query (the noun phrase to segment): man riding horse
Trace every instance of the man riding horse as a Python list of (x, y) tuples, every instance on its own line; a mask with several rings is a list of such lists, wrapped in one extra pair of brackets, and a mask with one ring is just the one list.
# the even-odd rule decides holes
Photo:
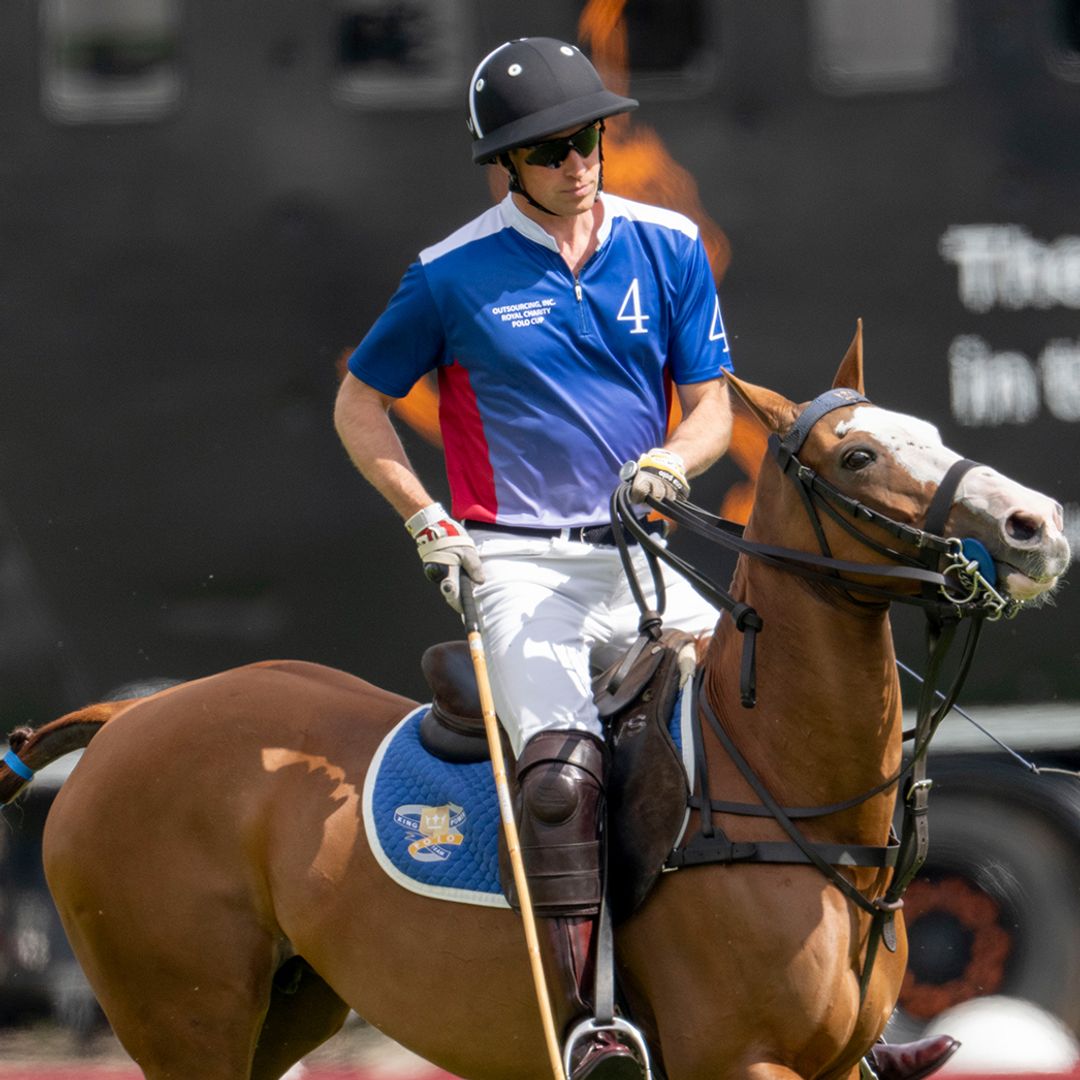
[[(516, 756), (519, 827), (533, 908), (537, 914), (555, 1014), (564, 1031), (592, 1011), (589, 990), (595, 958), (594, 927), (602, 896), (600, 841), (608, 750), (590, 691), (590, 673), (617, 658), (638, 635), (639, 612), (625, 579), (609, 520), (608, 501), (623, 462), (636, 461), (632, 497), (686, 498), (689, 482), (725, 453), (732, 428), (725, 376), (731, 364), (719, 301), (698, 227), (683, 215), (602, 192), (604, 121), (639, 104), (607, 89), (579, 48), (547, 37), (505, 42), (480, 61), (468, 88), (468, 120), (475, 162), (504, 169), (510, 190), (503, 201), (419, 255), (389, 304), (351, 357), (336, 405), (336, 427), (356, 467), (402, 517), (426, 570), (451, 606), (460, 611), (460, 573), (472, 579), (497, 712)], [(391, 404), (433, 369), (437, 374), (452, 509), (433, 499), (411, 466), (387, 414)], [(599, 1031), (577, 1044), (571, 1080), (629, 1080), (642, 1074), (635, 1052), (609, 1032)], [(958, 1044), (945, 1037), (904, 1046), (875, 1046), (868, 1061), (882, 1080), (916, 1080), (938, 1068)], [(719, 614), (676, 574), (666, 572), (665, 626), (700, 633), (712, 631)], [(667, 433), (669, 379), (682, 404), (682, 421)], [(632, 554), (642, 580), (651, 579), (641, 551)]]

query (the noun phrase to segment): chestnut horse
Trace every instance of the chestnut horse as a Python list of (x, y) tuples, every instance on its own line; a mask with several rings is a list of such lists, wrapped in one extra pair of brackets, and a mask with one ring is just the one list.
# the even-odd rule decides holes
[[(142, 699), (93, 706), (42, 727), (13, 733), (7, 765), (0, 766), (0, 800), (9, 801), (25, 783), (23, 774), (78, 746), (90, 744), (51, 807), (43, 847), (47, 878), (73, 948), (121, 1042), (150, 1080), (271, 1080), (336, 1032), (351, 1008), (404, 1046), (455, 1075), (480, 1080), (540, 1080), (550, 1075), (519, 919), (506, 908), (454, 904), (405, 890), (380, 869), (365, 834), (360, 800), (368, 765), (384, 737), (416, 704), (343, 672), (304, 662), (270, 660), (179, 685)], [(893, 1008), (907, 957), (901, 918), (893, 951), (882, 947), (861, 992), (870, 916), (812, 865), (701, 865), (662, 875), (640, 908), (617, 928), (615, 952), (626, 1009), (650, 1040), (658, 1072), (674, 1080), (852, 1078)], [(857, 578), (865, 593), (791, 575), (781, 566), (744, 554), (737, 565), (731, 592), (760, 613), (765, 627), (757, 637), (757, 707), (750, 711), (740, 701), (742, 641), (732, 618), (721, 618), (703, 661), (703, 699), (777, 801), (792, 808), (838, 803), (881, 786), (879, 793), (801, 826), (810, 841), (882, 846), (888, 842), (901, 756), (901, 704), (885, 595), (910, 595), (923, 586), (887, 574), (894, 537), (868, 557), (882, 572)], [(885, 518), (917, 527), (954, 455), (929, 425), (852, 398), (813, 423), (798, 454), (801, 464)], [(961, 480), (944, 533), (978, 539), (996, 563), (1001, 592), (1016, 602), (1032, 600), (1051, 591), (1070, 560), (1058, 505), (983, 466)], [(761, 469), (747, 539), (817, 554), (823, 534), (836, 560), (867, 560), (866, 545), (826, 515), (816, 529), (795, 486), (770, 458)], [(731, 378), (732, 388), (769, 432), (784, 435), (803, 411), (781, 395)], [(757, 800), (709, 725), (702, 728), (712, 794), (731, 800)], [(733, 841), (787, 839), (776, 821), (720, 815)], [(892, 870), (858, 865), (841, 872), (870, 901), (884, 894)], [(855, 338), (835, 383), (862, 392), (861, 337)]]

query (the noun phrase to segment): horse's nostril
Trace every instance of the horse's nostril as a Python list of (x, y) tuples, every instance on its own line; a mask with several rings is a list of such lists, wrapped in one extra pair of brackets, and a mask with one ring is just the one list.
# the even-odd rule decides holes
[(1018, 512), (1011, 515), (1006, 522), (1006, 531), (1009, 538), (1017, 542), (1027, 542), (1037, 537), (1041, 533), (1042, 525), (1041, 520), (1026, 514)]

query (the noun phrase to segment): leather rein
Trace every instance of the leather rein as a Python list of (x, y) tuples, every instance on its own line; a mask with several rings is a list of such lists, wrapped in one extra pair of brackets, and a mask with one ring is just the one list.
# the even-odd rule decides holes
[[(681, 526), (731, 550), (848, 595), (850, 603), (876, 608), (892, 600), (923, 607), (927, 620), (927, 667), (916, 710), (916, 724), (903, 737), (915, 739), (909, 762), (893, 776), (850, 800), (819, 807), (783, 807), (776, 801), (736, 746), (702, 691), (703, 667), (694, 678), (695, 786), (687, 805), (699, 811), (699, 831), (669, 855), (664, 870), (711, 863), (760, 862), (812, 864), (852, 903), (873, 918), (859, 990), (865, 996), (880, 941), (892, 952), (896, 947), (895, 914), (903, 905), (902, 895), (923, 864), (928, 850), (927, 803), (932, 781), (926, 777), (926, 752), (939, 724), (952, 707), (968, 674), (983, 622), (1013, 615), (1021, 606), (996, 592), (992, 559), (979, 542), (942, 536), (960, 481), (978, 463), (960, 458), (947, 472), (934, 495), (921, 529), (897, 521), (846, 495), (799, 460), (798, 454), (814, 425), (832, 411), (869, 400), (851, 389), (832, 389), (811, 402), (784, 436), (771, 435), (767, 450), (796, 487), (815, 534), (820, 555), (746, 540), (742, 528), (685, 501), (648, 500), (648, 504)], [(611, 520), (627, 580), (641, 613), (639, 640), (628, 654), (625, 669), (647, 644), (659, 637), (665, 600), (660, 560), (669, 564), (709, 601), (727, 611), (744, 638), (740, 677), (740, 702), (748, 710), (756, 705), (756, 635), (765, 627), (761, 615), (647, 534), (628, 493), (636, 466), (630, 464), (611, 500)], [(826, 844), (807, 840), (795, 820), (820, 818), (851, 809), (897, 786), (905, 777), (900, 837), (891, 830), (886, 846)], [(706, 721), (761, 803), (748, 805), (712, 799), (702, 736)], [(716, 813), (774, 818), (790, 841), (731, 842), (715, 820)], [(888, 565), (833, 559), (822, 522), (823, 513), (870, 550), (891, 560)], [(884, 895), (868, 900), (836, 867), (894, 867), (894, 872)], [(631, 561), (628, 534), (640, 544), (648, 561), (657, 600), (655, 608), (649, 608)], [(958, 665), (947, 692), (937, 690), (960, 621), (971, 620)], [(887, 585), (918, 583), (918, 593), (898, 593)], [(872, 526), (896, 543), (883, 542), (866, 534), (864, 526)], [(859, 579), (873, 577), (884, 585)]]

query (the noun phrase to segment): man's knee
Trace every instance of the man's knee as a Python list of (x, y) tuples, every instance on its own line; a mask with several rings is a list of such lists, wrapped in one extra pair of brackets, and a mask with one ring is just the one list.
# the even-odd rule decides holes
[(590, 915), (598, 911), (601, 891), (599, 827), (602, 814), (605, 752), (602, 743), (593, 736), (579, 732), (545, 731), (531, 738), (518, 760), (516, 773), (519, 786), (519, 830), (532, 902), (537, 914), (545, 916)]

